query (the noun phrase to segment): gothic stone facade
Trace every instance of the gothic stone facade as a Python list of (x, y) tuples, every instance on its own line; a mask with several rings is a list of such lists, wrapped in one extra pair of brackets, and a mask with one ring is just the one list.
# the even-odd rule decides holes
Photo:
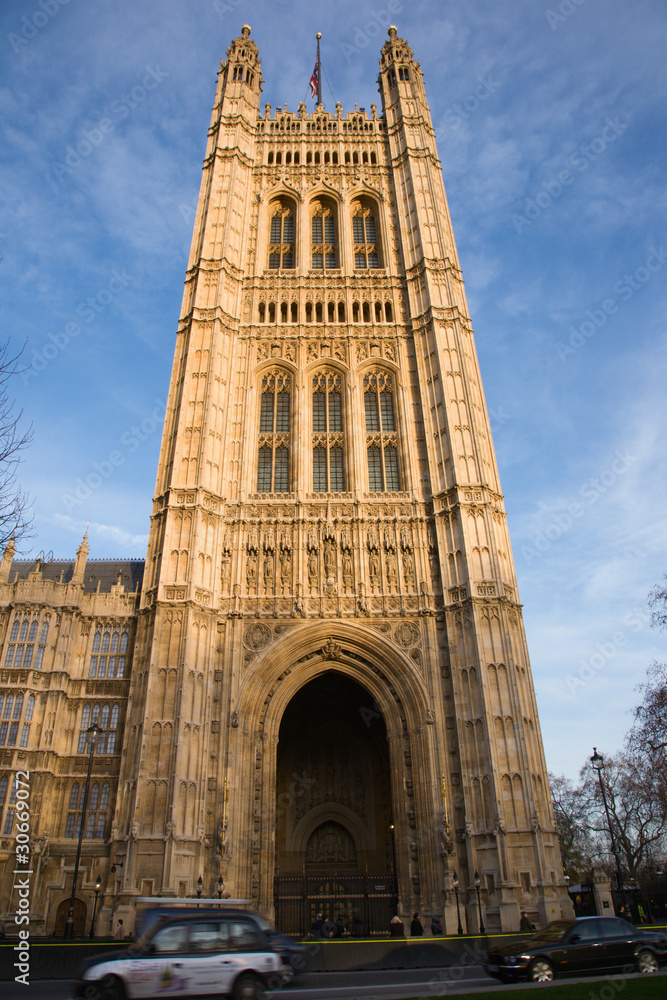
[[(505, 514), (472, 332), (420, 65), (392, 26), (380, 59), (381, 111), (261, 108), (261, 64), (247, 25), (221, 63), (180, 321), (142, 587), (135, 591), (120, 581), (101, 592), (86, 585), (83, 546), (67, 582), (44, 579), (45, 566), (11, 580), (7, 553), (3, 589), (5, 660), (16, 620), (51, 617), (41, 669), (3, 670), (1, 687), (35, 691), (27, 745), (3, 750), (5, 768), (30, 767), (40, 807), (35, 835), (42, 862), (34, 904), (49, 932), (71, 882), (76, 806), (72, 789), (86, 771), (79, 734), (91, 717), (119, 705), (113, 751), (95, 755), (98, 813), (104, 781), (108, 786), (105, 819), (85, 820), (82, 905), (87, 905), (98, 870), (104, 879), (100, 930), (120, 915), (131, 928), (137, 896), (191, 896), (201, 875), (205, 897), (223, 880), (226, 891), (273, 916), (275, 872), (397, 872), (399, 912), (444, 913), (448, 930), (455, 929), (454, 872), (458, 875), (469, 929), (478, 927), (473, 877), (478, 871), (487, 929), (515, 930), (521, 908), (542, 923), (568, 910)], [(0, 841), (2, 910), (11, 911), (11, 836)], [(99, 674), (99, 659), (125, 644), (124, 676)]]

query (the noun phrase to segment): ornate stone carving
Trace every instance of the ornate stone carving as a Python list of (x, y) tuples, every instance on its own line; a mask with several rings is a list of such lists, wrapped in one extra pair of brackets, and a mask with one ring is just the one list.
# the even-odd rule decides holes
[(268, 626), (261, 623), (257, 623), (248, 627), (244, 633), (243, 642), (246, 647), (251, 650), (257, 651), (265, 647), (271, 641), (271, 632)]
[(419, 642), (421, 637), (419, 628), (413, 622), (404, 622), (397, 626), (394, 632), (394, 638), (397, 644), (405, 648), (413, 646)]

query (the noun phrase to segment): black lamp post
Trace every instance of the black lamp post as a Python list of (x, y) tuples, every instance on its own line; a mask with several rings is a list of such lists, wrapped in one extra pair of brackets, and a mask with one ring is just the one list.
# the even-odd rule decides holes
[(89, 936), (91, 939), (95, 937), (95, 927), (98, 899), (101, 887), (101, 879), (98, 874), (94, 888), (94, 905), (91, 926)]
[(89, 756), (86, 779), (83, 792), (83, 798), (81, 806), (81, 817), (79, 827), (77, 848), (72, 887), (64, 935), (65, 939), (72, 939), (74, 935), (74, 911), (76, 892), (76, 886), (78, 875), (84, 826), (86, 819), (86, 813), (91, 773), (97, 735), (101, 730), (96, 722), (85, 731), (89, 748)]
[(626, 908), (626, 919), (628, 910), (620, 861), (615, 838), (602, 775), (602, 771), (604, 767), (604, 759), (602, 755), (598, 754), (596, 747), (594, 747), (594, 754), (590, 759), (591, 765), (597, 773), (601, 793), (605, 811), (611, 846), (611, 852), (615, 860), (617, 873), (618, 889), (622, 894), (624, 904)]
[(480, 889), (481, 881), (478, 872), (475, 872), (474, 877), (474, 884), (477, 896), (477, 901), (479, 917), (479, 928), (480, 934), (485, 935), (485, 927), (483, 922), (480, 897)]
[(452, 886), (455, 893), (457, 913), (457, 917), (458, 927), (457, 931), (459, 935), (463, 935), (463, 930), (460, 915), (459, 892), (460, 883), (456, 872), (453, 873)]

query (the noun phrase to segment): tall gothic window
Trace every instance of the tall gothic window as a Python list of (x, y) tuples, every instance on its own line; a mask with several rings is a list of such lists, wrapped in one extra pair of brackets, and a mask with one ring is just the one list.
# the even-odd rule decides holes
[(14, 619), (6, 652), (4, 665), (6, 668), (41, 669), (46, 645), (50, 620), (50, 616), (46, 615), (40, 624), (39, 615), (33, 616), (29, 612), (22, 615), (18, 613)]
[(341, 376), (334, 372), (317, 372), (313, 378), (313, 407), (312, 412), (313, 434), (313, 492), (340, 492), (345, 490), (342, 413)]
[(398, 440), (395, 417), (394, 380), (391, 374), (380, 372), (371, 372), (364, 377), (364, 397), (369, 483), (370, 492), (398, 491), (400, 487), (398, 464)]
[(277, 493), (289, 491), (290, 408), (291, 377), (286, 372), (274, 371), (263, 376), (261, 389), (257, 491), (260, 493)]
[(90, 745), (88, 741), (87, 729), (95, 723), (99, 726), (101, 731), (97, 735), (96, 750), (98, 754), (110, 754), (115, 752), (120, 708), (118, 704), (111, 705), (87, 704), (83, 708), (80, 726), (77, 753), (82, 754), (88, 752)]
[(379, 268), (379, 261), (378, 242), (376, 228), (376, 220), (374, 210), (367, 205), (357, 202), (353, 208), (353, 233), (355, 268)]
[[(108, 782), (104, 782), (101, 786), (96, 782), (90, 787), (86, 810), (86, 822), (84, 833), (85, 838), (103, 838), (105, 833), (106, 817), (109, 801), (110, 786)], [(65, 830), (65, 838), (71, 838), (78, 837), (81, 825), (84, 791), (84, 786), (75, 783), (71, 786)]]
[(129, 639), (129, 631), (125, 628), (106, 626), (97, 626), (94, 636), (89, 667), (89, 678), (121, 678), (125, 675), (126, 655)]
[(294, 212), (292, 207), (287, 203), (280, 202), (273, 206), (270, 225), (269, 269), (290, 269), (295, 267), (294, 242)]
[(323, 200), (314, 203), (311, 221), (311, 267), (316, 268), (334, 268), (338, 266), (337, 257), (337, 243), (335, 213), (333, 207)]

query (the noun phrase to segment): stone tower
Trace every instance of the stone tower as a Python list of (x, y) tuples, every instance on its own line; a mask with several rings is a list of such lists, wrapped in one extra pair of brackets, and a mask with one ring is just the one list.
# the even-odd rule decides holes
[[(468, 928), (477, 929), (476, 874), (487, 929), (516, 930), (520, 908), (542, 921), (558, 916), (567, 905), (508, 531), (477, 358), (421, 69), (393, 26), (379, 60), (381, 108), (334, 111), (261, 107), (262, 76), (257, 47), (245, 25), (220, 66), (175, 353), (139, 614), (111, 857), (116, 864), (115, 915), (130, 918), (137, 895), (192, 896), (199, 877), (204, 898), (220, 892), (251, 901), (290, 930), (304, 930), (330, 876), (335, 909), (359, 910), (352, 897), (366, 875), (387, 894), (377, 928), (386, 930), (389, 908), (444, 914), (448, 931), (456, 928), (453, 877), (458, 875)], [(280, 910), (290, 880), (307, 884), (307, 913)]]

